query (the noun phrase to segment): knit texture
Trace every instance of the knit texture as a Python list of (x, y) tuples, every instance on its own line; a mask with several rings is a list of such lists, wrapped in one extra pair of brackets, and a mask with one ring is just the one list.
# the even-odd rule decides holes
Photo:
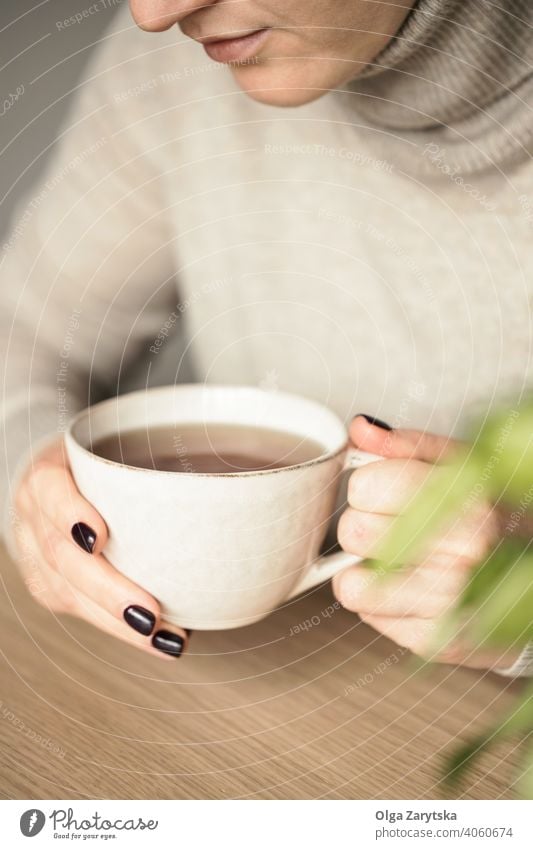
[(349, 87), (357, 96), (355, 111), (371, 125), (394, 131), (387, 139), (388, 154), (405, 167), (412, 171), (431, 171), (431, 161), (420, 154), (429, 143), (444, 146), (449, 164), (463, 172), (472, 172), (496, 166), (503, 168), (511, 161), (528, 157), (533, 150), (533, 75), (533, 3), (528, 0), (511, 0), (503, 4), (482, 0), (419, 0), (396, 35), (374, 61)]

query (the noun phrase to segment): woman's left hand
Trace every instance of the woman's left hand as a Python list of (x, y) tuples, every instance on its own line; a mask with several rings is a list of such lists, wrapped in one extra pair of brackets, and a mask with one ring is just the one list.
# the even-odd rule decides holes
[[(436, 622), (441, 615), (456, 603), (474, 566), (486, 557), (503, 533), (501, 516), (491, 504), (480, 500), (427, 548), (421, 561), (411, 563), (405, 571), (387, 576), (385, 580), (373, 580), (372, 570), (362, 564), (351, 567), (336, 576), (332, 582), (335, 595), (344, 607), (359, 614), (361, 619), (398, 644), (427, 659), (477, 668), (508, 668), (517, 658), (519, 651), (480, 651), (458, 639), (435, 655), (432, 648)], [(371, 560), (396, 515), (402, 512), (428, 477), (432, 465), (442, 460), (458, 443), (440, 436), (413, 430), (397, 429), (389, 431), (369, 422), (364, 416), (358, 416), (351, 422), (350, 439), (357, 448), (385, 457), (353, 472), (348, 485), (348, 507), (341, 516), (338, 528), (339, 544), (346, 551)]]

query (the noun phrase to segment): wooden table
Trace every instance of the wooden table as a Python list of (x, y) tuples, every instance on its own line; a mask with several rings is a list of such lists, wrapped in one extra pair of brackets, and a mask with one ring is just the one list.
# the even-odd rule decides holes
[[(334, 602), (329, 589), (322, 589), (279, 610), (259, 624), (230, 632), (194, 633), (189, 654), (172, 664), (139, 652), (70, 617), (56, 618), (33, 601), (18, 575), (17, 569), (1, 548), (0, 631), (0, 795), (4, 798), (117, 798), (208, 799), (231, 798), (288, 799), (443, 798), (437, 781), (443, 752), (494, 720), (511, 702), (518, 684), (497, 676), (446, 666), (434, 667), (429, 674), (414, 673), (411, 656), (343, 610), (327, 608)], [(459, 795), (463, 798), (512, 798), (517, 759), (516, 741), (497, 744), (474, 769)]]

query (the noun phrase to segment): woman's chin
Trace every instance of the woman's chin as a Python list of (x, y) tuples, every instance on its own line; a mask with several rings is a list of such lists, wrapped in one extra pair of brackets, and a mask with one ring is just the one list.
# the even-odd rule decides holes
[(252, 66), (232, 67), (232, 72), (237, 83), (244, 92), (254, 100), (263, 104), (281, 107), (297, 107), (311, 102), (319, 98), (329, 90), (329, 86), (318, 83), (315, 87), (311, 86), (303, 73), (293, 74), (285, 72), (283, 66), (272, 69), (259, 64)]

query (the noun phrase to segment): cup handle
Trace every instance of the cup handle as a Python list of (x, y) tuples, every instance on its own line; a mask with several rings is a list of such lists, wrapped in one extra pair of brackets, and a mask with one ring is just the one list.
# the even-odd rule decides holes
[[(287, 598), (289, 600), (332, 578), (339, 572), (362, 561), (362, 557), (342, 551), (323, 556), (316, 560)], [(383, 460), (382, 456), (373, 454), (351, 447), (346, 452), (342, 470), (355, 469), (376, 461)]]

